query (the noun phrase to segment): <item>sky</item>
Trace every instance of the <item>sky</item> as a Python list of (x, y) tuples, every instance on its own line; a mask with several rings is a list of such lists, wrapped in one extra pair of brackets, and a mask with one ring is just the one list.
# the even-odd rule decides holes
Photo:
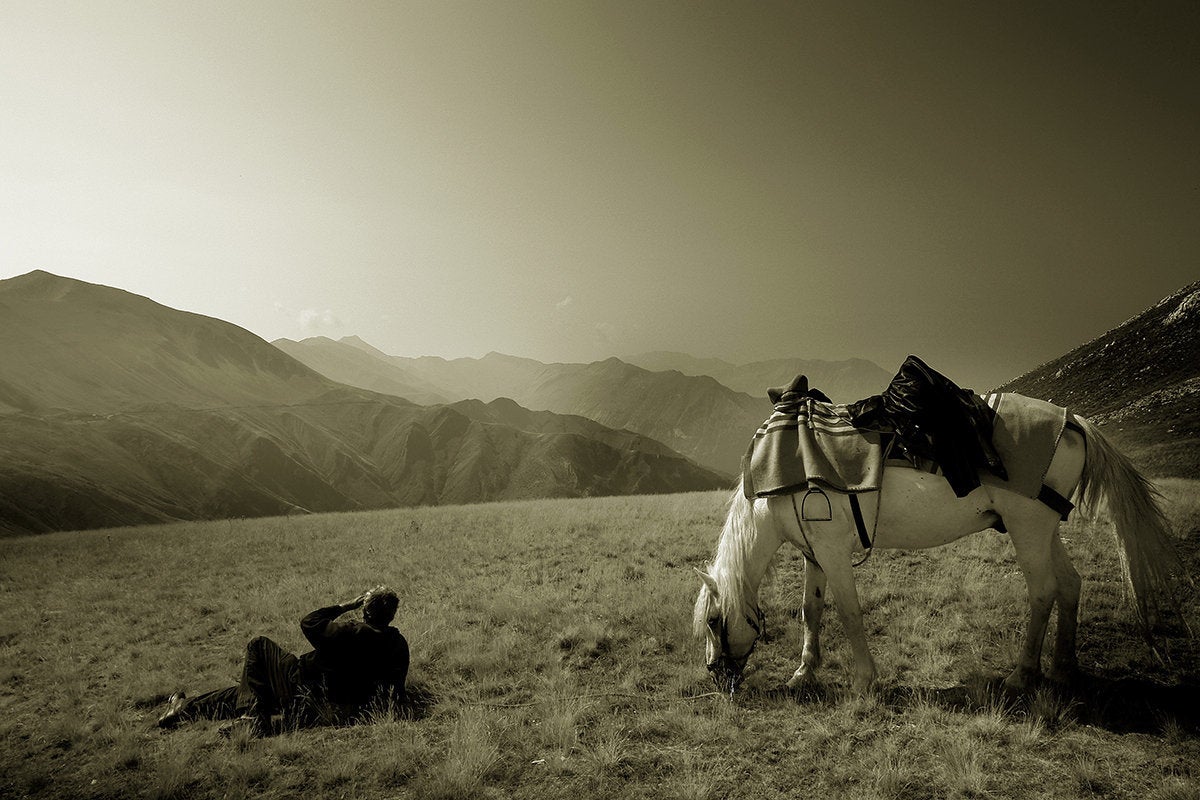
[(176, 308), (225, 319), (267, 339), (357, 335), (391, 355), (479, 356), (495, 351), (547, 361), (581, 362), (662, 349), (745, 362), (769, 358), (871, 359), (890, 372), (911, 352), (963, 386), (988, 389), (1090, 340), (1200, 277), (1200, 6), (1190, 2), (578, 2), (571, 0), (371, 2), (3, 2), (0, 24), (0, 280), (36, 269), (128, 290)]

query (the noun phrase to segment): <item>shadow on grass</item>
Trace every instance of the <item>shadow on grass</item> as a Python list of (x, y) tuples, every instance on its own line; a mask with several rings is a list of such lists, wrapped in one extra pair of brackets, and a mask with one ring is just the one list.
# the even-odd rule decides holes
[[(1068, 723), (1094, 726), (1116, 733), (1141, 733), (1157, 735), (1179, 735), (1200, 739), (1200, 684), (1165, 685), (1149, 680), (1129, 677), (1114, 679), (1082, 674), (1070, 685), (1046, 682), (1023, 693), (1010, 692), (1003, 687), (1003, 675), (976, 674), (969, 677), (964, 685), (939, 688), (921, 688), (902, 686), (882, 686), (875, 690), (876, 700), (897, 712), (930, 705), (962, 713), (1000, 712), (1011, 718), (1034, 720), (1052, 729)], [(811, 684), (798, 688), (752, 689), (739, 694), (743, 699), (787, 700), (802, 705), (818, 706), (838, 702), (851, 696), (845, 687)]]
[(406, 700), (403, 713), (404, 718), (415, 721), (419, 721), (428, 717), (437, 703), (437, 697), (428, 687), (421, 683), (409, 683), (406, 687)]
[[(430, 716), (438, 701), (435, 693), (422, 683), (409, 683), (406, 687), (406, 697), (403, 704), (393, 706), (373, 703), (366, 706), (341, 706), (327, 702), (314, 702), (301, 715), (289, 717), (281, 714), (273, 715), (266, 735), (274, 736), (308, 729), (335, 728), (400, 721), (420, 722)], [(134, 707), (140, 709), (149, 709), (166, 702), (166, 694), (134, 701)], [(231, 718), (193, 720), (199, 722), (209, 721), (222, 723), (218, 729), (225, 736), (232, 735)]]
[(308, 722), (300, 727), (342, 727), (352, 725), (370, 725), (378, 722), (402, 720), (409, 721), (421, 721), (428, 717), (437, 703), (437, 696), (423, 683), (409, 683), (406, 687), (406, 698), (403, 704), (395, 706), (370, 705), (364, 708), (340, 708), (327, 706), (328, 713)]
[(1144, 679), (1130, 677), (1114, 679), (1082, 674), (1070, 684), (1044, 683), (1026, 692), (1016, 693), (1004, 689), (1001, 675), (976, 675), (969, 677), (965, 685), (934, 689), (915, 689), (908, 687), (889, 687), (880, 690), (881, 700), (894, 708), (902, 709), (918, 703), (929, 703), (951, 710), (963, 712), (978, 712), (998, 709), (1008, 715), (1036, 719), (1052, 728), (1066, 722), (1095, 726), (1115, 733), (1178, 734), (1200, 738), (1200, 685), (1165, 685)]

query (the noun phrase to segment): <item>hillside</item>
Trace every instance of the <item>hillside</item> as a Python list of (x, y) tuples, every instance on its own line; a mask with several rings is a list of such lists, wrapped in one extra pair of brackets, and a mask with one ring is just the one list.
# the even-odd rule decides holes
[(1089, 417), (1104, 427), (1133, 459), (1154, 476), (1200, 477), (1200, 281), (1177, 291), (1143, 313), (1074, 350), (1002, 386), (1001, 391), (1013, 391), (1050, 400)]
[(60, 277), (38, 270), (0, 283), (0, 412), (16, 410), (33, 413), (61, 410), (103, 413), (151, 404), (176, 403), (190, 407), (295, 402), (322, 394), (337, 385), (239, 327), (220, 320), (168, 308), (146, 298), (117, 289)]
[(624, 358), (627, 362), (652, 371), (676, 370), (685, 375), (708, 375), (733, 390), (764, 398), (767, 388), (784, 385), (800, 374), (808, 376), (810, 385), (823, 391), (836, 402), (848, 403), (882, 392), (893, 375), (869, 360), (860, 359), (833, 361), (793, 358), (765, 360), (738, 365), (716, 358), (698, 358), (682, 353), (666, 351), (655, 351)]
[[(754, 431), (771, 410), (764, 387), (758, 398), (734, 391), (707, 376), (687, 376), (677, 372), (653, 372), (613, 358), (588, 364), (551, 364), (495, 353), (476, 359), (406, 358), (386, 355), (357, 339), (340, 340), (344, 347), (374, 354), (380, 365), (375, 375), (361, 374), (351, 383), (362, 386), (393, 374), (396, 368), (456, 400), (510, 398), (523, 407), (586, 417), (614, 429), (626, 429), (661, 442), (685, 456), (713, 470), (732, 475), (738, 471), (741, 458)], [(321, 341), (307, 340), (284, 346), (305, 363), (318, 369), (327, 346)]]
[(724, 486), (728, 479), (691, 463), (658, 443), (582, 420), (520, 413), (504, 406), (491, 411), (416, 405), (400, 398), (354, 388), (327, 379), (247, 331), (221, 321), (170, 309), (129, 293), (38, 272), (0, 283), (0, 385), (6, 405), (0, 416), (0, 533), (26, 533), (188, 519), (248, 517), (308, 511), (338, 511), (420, 504), (469, 503), (506, 498), (569, 497), (616, 493), (684, 491)]

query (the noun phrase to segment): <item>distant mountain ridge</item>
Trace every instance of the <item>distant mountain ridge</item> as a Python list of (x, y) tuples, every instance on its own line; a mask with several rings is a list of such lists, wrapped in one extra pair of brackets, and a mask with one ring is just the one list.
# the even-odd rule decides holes
[(315, 337), (300, 343), (285, 339), (276, 340), (272, 344), (326, 377), (345, 384), (400, 397), (422, 405), (448, 404), (451, 400), (437, 388), (399, 365), (383, 363), (386, 356), (355, 337), (358, 343), (354, 348), (324, 337)]
[(0, 533), (10, 534), (182, 520), (524, 498), (700, 490), (727, 485), (727, 478), (704, 469), (658, 443), (626, 431), (614, 431), (584, 418), (529, 412), (507, 403), (427, 406), (333, 381), (241, 328), (222, 321), (170, 309), (134, 294), (39, 272), (0, 282)]
[[(481, 358), (444, 359), (433, 357), (409, 358), (386, 355), (355, 337), (339, 340), (341, 346), (370, 353), (380, 361), (378, 376), (404, 375), (410, 380), (419, 380), (453, 400), (510, 398), (523, 407), (586, 417), (611, 428), (630, 430), (658, 441), (702, 465), (730, 476), (737, 474), (742, 456), (756, 428), (772, 411), (764, 391), (759, 399), (731, 389), (708, 376), (687, 376), (677, 372), (654, 372), (613, 358), (587, 364), (546, 363), (492, 352)], [(284, 340), (274, 343), (309, 365), (317, 368), (328, 349), (326, 342), (311, 339), (296, 343)], [(358, 376), (364, 386), (375, 377)]]
[(1047, 399), (1091, 418), (1105, 429), (1135, 461), (1154, 476), (1200, 477), (1200, 281), (1180, 289), (1151, 308), (1089, 342), (1003, 385), (1000, 389)]
[(652, 371), (674, 370), (686, 375), (707, 375), (734, 390), (756, 397), (766, 397), (767, 389), (787, 384), (796, 376), (802, 374), (808, 377), (810, 386), (820, 389), (836, 403), (848, 403), (881, 393), (887, 386), (893, 375), (873, 362), (863, 359), (850, 359), (839, 361), (812, 359), (786, 358), (758, 361), (740, 365), (716, 358), (699, 358), (673, 351), (653, 351), (626, 357), (625, 361)]

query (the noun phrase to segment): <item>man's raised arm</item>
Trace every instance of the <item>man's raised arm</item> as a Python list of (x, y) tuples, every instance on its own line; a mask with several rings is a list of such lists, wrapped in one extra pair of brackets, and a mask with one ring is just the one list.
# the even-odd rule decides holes
[(315, 610), (304, 617), (300, 623), (303, 634), (314, 647), (318, 647), (328, 640), (328, 627), (336, 618), (349, 611), (360, 608), (364, 603), (370, 592), (364, 592), (363, 594), (348, 602), (325, 607)]

